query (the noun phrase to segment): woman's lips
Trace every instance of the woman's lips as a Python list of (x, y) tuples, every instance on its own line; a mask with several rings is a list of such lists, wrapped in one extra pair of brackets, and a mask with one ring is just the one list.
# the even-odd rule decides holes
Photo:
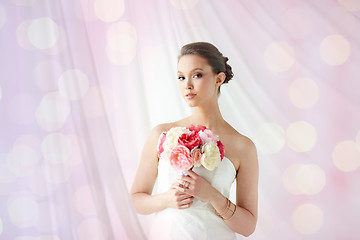
[(188, 94), (184, 97), (187, 99), (191, 99), (195, 97), (197, 95), (195, 94)]

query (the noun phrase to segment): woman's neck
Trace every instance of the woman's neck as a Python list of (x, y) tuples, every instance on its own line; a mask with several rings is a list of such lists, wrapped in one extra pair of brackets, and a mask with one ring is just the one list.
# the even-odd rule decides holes
[(212, 104), (208, 104), (205, 106), (198, 106), (193, 108), (193, 112), (191, 116), (189, 116), (188, 120), (193, 124), (198, 125), (202, 125), (206, 126), (210, 129), (214, 129), (218, 127), (218, 125), (225, 121), (224, 120), (221, 114), (218, 104), (217, 100), (216, 102)]

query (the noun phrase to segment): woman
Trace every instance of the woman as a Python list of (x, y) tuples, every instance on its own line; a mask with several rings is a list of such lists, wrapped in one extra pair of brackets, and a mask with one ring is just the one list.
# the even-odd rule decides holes
[[(228, 82), (233, 76), (231, 68), (227, 63), (228, 59), (222, 55), (214, 45), (204, 42), (199, 42), (184, 45), (178, 60), (178, 86), (181, 95), (189, 106), (193, 108), (193, 114), (176, 122), (161, 124), (153, 128), (144, 146), (139, 167), (132, 187), (131, 193), (135, 207), (138, 213), (143, 214), (157, 213), (150, 230), (150, 239), (236, 239), (235, 232), (247, 237), (254, 232), (257, 220), (258, 190), (258, 160), (255, 146), (251, 140), (238, 132), (223, 119), (218, 104), (218, 97), (221, 85)], [(225, 156), (218, 167), (213, 172), (201, 167), (186, 171), (186, 174), (177, 174), (172, 172), (167, 161), (159, 158), (158, 150), (159, 136), (173, 127), (187, 127), (191, 125), (201, 125), (205, 126), (218, 136), (225, 147)], [(231, 185), (236, 178), (236, 203), (232, 203), (228, 198)], [(157, 194), (152, 194), (153, 188), (157, 178)]]

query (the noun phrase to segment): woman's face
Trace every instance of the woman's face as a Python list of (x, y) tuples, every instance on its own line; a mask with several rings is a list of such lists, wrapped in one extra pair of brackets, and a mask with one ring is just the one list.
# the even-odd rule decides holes
[(178, 64), (178, 85), (180, 93), (190, 107), (198, 106), (212, 100), (217, 99), (217, 88), (223, 81), (221, 78), (221, 74), (215, 74), (205, 58), (193, 54), (185, 55), (180, 58)]

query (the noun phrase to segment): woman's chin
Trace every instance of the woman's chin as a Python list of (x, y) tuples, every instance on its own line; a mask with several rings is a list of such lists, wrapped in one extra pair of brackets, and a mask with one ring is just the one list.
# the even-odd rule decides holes
[(198, 105), (193, 102), (188, 102), (187, 100), (186, 104), (190, 107), (195, 107)]

